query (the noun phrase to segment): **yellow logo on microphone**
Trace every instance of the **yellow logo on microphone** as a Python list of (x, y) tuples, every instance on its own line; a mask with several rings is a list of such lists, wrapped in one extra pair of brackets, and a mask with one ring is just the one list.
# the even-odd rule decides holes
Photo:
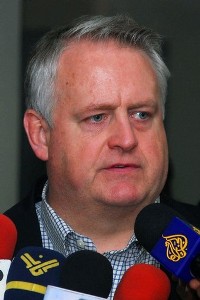
[(161, 236), (167, 241), (165, 241), (165, 245), (167, 249), (166, 254), (167, 258), (172, 261), (175, 262), (177, 262), (183, 258), (187, 255), (187, 250), (188, 240), (186, 236), (180, 234), (176, 234), (176, 235), (165, 236)]
[[(42, 262), (41, 260), (36, 260), (28, 253), (23, 253), (25, 254), (21, 255), (21, 259), (25, 262), (27, 270), (28, 268), (29, 270), (33, 276), (38, 276), (42, 275), (48, 271), (50, 269), (59, 266), (59, 261), (58, 263), (57, 259), (50, 259), (52, 260)], [(42, 254), (39, 258), (43, 258)]]

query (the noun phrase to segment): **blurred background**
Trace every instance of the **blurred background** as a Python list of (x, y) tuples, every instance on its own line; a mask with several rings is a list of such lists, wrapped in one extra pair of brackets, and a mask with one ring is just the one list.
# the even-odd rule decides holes
[(27, 62), (32, 48), (36, 41), (47, 31), (55, 26), (64, 25), (74, 18), (84, 15), (93, 15), (98, 14), (109, 15), (125, 13), (135, 18), (138, 23), (151, 28), (163, 35), (163, 52), (164, 58), (172, 74), (169, 83), (165, 122), (169, 145), (170, 167), (169, 177), (166, 187), (171, 196), (178, 200), (190, 203), (199, 204), (200, 198), (200, 73), (200, 0), (47, 0), (0, 0), (0, 192), (0, 212), (2, 212), (21, 199), (26, 195), (37, 178), (45, 172), (45, 165), (36, 159), (32, 153), (23, 130), (24, 95), (23, 88), (24, 75)]

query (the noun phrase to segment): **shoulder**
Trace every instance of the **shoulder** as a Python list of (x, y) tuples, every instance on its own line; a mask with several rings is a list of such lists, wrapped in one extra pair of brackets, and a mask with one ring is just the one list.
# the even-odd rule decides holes
[(36, 212), (35, 211), (35, 203), (41, 201), (41, 196), (44, 185), (46, 181), (46, 177), (41, 177), (32, 188), (30, 192), (27, 197), (16, 204), (5, 212), (3, 213), (12, 219), (14, 221), (22, 218), (23, 217), (28, 220), (28, 217), (33, 216), (35, 216)]
[(3, 213), (12, 220), (16, 227), (18, 235), (17, 243), (16, 247), (15, 252), (17, 252), (22, 248), (29, 246), (41, 246), (42, 242), (41, 241), (41, 237), (39, 224), (36, 212), (35, 205), (36, 202), (41, 201), (41, 195), (44, 184), (44, 180), (39, 180), (32, 190), (30, 194), (24, 199)]
[(191, 204), (178, 201), (175, 200), (165, 195), (161, 195), (161, 202), (169, 206), (183, 216), (186, 221), (187, 221), (195, 226), (200, 227), (200, 206), (198, 205), (193, 205)]

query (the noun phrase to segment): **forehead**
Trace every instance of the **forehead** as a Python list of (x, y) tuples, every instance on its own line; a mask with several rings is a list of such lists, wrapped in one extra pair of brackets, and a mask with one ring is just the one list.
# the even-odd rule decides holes
[(71, 61), (74, 63), (79, 63), (82, 61), (89, 61), (97, 56), (101, 56), (101, 55), (105, 56), (105, 59), (114, 54), (118, 55), (123, 56), (123, 52), (126, 56), (131, 53), (134, 55), (136, 53), (141, 53), (139, 54), (147, 59), (151, 65), (151, 63), (150, 59), (148, 56), (143, 50), (133, 46), (125, 45), (121, 44), (118, 42), (114, 40), (102, 41), (92, 41), (85, 39), (83, 39), (83, 40), (71, 42), (64, 50), (61, 55), (59, 61), (59, 66), (61, 66), (64, 62), (68, 62)]
[(82, 41), (72, 43), (62, 54), (59, 59), (56, 85), (58, 95), (62, 96), (74, 97), (81, 98), (89, 95), (94, 97), (98, 94), (98, 99), (108, 97), (108, 92), (110, 97), (114, 96), (127, 98), (133, 96), (145, 98), (154, 98), (158, 91), (158, 87), (156, 75), (149, 58), (144, 52), (136, 48), (122, 46), (113, 41), (103, 42), (93, 42), (84, 40)]
[[(65, 49), (62, 53), (59, 59), (58, 66), (58, 70), (59, 72), (64, 68), (66, 72), (67, 63), (69, 66), (68, 71), (76, 68), (78, 64), (89, 63), (87, 64), (94, 68), (94, 64), (103, 64), (106, 60), (106, 65), (111, 58), (110, 64), (114, 62), (114, 60), (120, 64), (120, 62), (124, 62), (129, 60), (129, 64), (132, 60), (132, 66), (134, 65), (133, 61), (136, 59), (141, 61), (141, 58), (146, 61), (146, 65), (151, 69), (153, 69), (151, 61), (147, 54), (142, 50), (137, 47), (130, 46), (121, 44), (116, 41), (112, 40), (104, 41), (91, 41), (82, 39), (84, 40), (71, 42)], [(78, 67), (76, 71), (78, 72)]]

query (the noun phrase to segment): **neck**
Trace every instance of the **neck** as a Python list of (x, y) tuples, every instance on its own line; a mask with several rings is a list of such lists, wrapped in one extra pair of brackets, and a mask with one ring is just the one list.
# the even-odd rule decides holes
[(138, 213), (138, 207), (119, 207), (107, 206), (91, 207), (88, 210), (88, 206), (72, 204), (72, 202), (64, 204), (64, 201), (54, 202), (49, 200), (49, 203), (59, 216), (68, 224), (78, 233), (88, 237), (92, 240), (95, 245), (98, 252), (101, 253), (107, 252), (113, 250), (120, 250), (126, 247), (133, 233), (135, 219)]

